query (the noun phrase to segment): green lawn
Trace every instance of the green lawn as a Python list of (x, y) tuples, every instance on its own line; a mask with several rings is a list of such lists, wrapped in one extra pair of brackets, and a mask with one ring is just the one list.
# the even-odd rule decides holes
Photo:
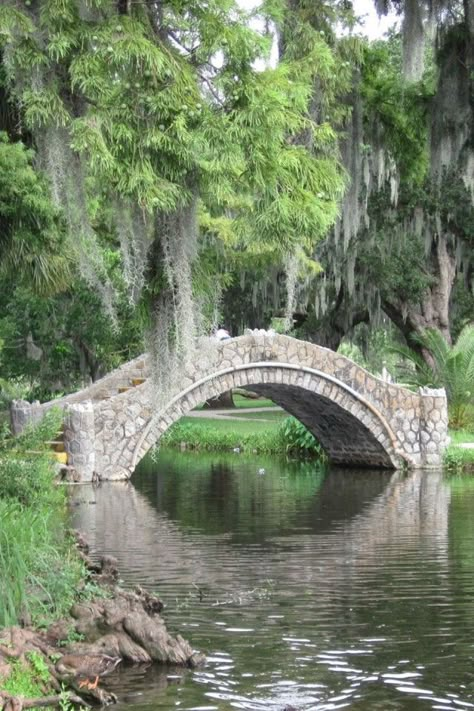
[(233, 398), (236, 408), (247, 408), (266, 407), (270, 407), (275, 406), (275, 403), (271, 400), (267, 398), (251, 399), (238, 394), (234, 394)]
[(211, 419), (203, 418), (183, 417), (168, 430), (162, 440), (163, 446), (180, 447), (183, 442), (191, 449), (218, 451), (231, 451), (236, 448), (243, 451), (275, 453), (281, 453), (284, 449), (284, 445), (279, 436), (279, 423), (275, 420), (271, 422), (259, 421)]
[(184, 416), (179, 421), (179, 425), (193, 426), (203, 431), (208, 431), (212, 430), (222, 432), (233, 432), (236, 436), (243, 435), (249, 435), (256, 431), (260, 432), (266, 430), (276, 430), (279, 423), (278, 419), (270, 422), (260, 421), (248, 421), (243, 419), (233, 420), (188, 417)]
[(250, 418), (253, 420), (264, 420), (280, 422), (291, 415), (283, 409), (277, 411), (253, 412), (246, 413), (245, 411), (237, 412), (233, 416), (240, 419)]
[[(233, 394), (233, 400), (236, 408), (247, 408), (268, 407), (272, 407), (276, 404), (271, 400), (267, 398), (251, 399), (238, 394)], [(193, 409), (197, 410), (202, 410), (204, 406), (204, 403), (202, 403)]]
[[(286, 427), (281, 426), (288, 414), (283, 411), (269, 413), (260, 413), (261, 417), (254, 421), (243, 417), (239, 419), (212, 419), (205, 417), (183, 417), (165, 433), (161, 441), (163, 447), (189, 448), (204, 451), (232, 451), (286, 455), (290, 452), (297, 453), (303, 457), (313, 457), (326, 461), (326, 456), (321, 447), (304, 427), (291, 418)], [(266, 414), (273, 415), (270, 421), (266, 421)]]
[(451, 438), (451, 444), (454, 445), (464, 443), (474, 443), (474, 432), (469, 432), (465, 430), (450, 430), (449, 434)]

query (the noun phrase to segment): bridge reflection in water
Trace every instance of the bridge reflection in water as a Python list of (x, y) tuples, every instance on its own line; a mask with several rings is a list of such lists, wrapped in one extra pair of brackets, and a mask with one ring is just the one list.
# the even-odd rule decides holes
[[(396, 548), (401, 554), (422, 544), (430, 555), (445, 560), (446, 554), (450, 492), (439, 471), (416, 471), (409, 474), (335, 469), (320, 481), (310, 480), (310, 490), (304, 504), (284, 500), (288, 493), (279, 489), (281, 472), (272, 477), (272, 469), (263, 477), (253, 474), (241, 484), (241, 489), (251, 487), (242, 493), (250, 503), (243, 521), (237, 505), (237, 516), (225, 511), (220, 527), (214, 504), (226, 496), (225, 486), (231, 464), (226, 463), (214, 468), (206, 481), (206, 498), (186, 500), (183, 489), (188, 487), (194, 492), (193, 482), (186, 481), (186, 468), (178, 473), (165, 455), (159, 454), (167, 463), (167, 479), (154, 478), (142, 494), (131, 482), (105, 483), (96, 489), (73, 489), (73, 502), (78, 504), (74, 516), (75, 525), (86, 534), (93, 551), (111, 553), (118, 558), (121, 572), (125, 580), (150, 586), (163, 586), (170, 574), (177, 576), (173, 583), (186, 586), (199, 581), (210, 588), (235, 586), (234, 572), (221, 564), (221, 558), (247, 556), (247, 551), (240, 546), (250, 538), (262, 544), (262, 556), (257, 562), (260, 573), (266, 568), (266, 549), (288, 544), (296, 533), (299, 550), (307, 548), (313, 552), (308, 570), (303, 564), (287, 567), (287, 560), (271, 561), (268, 577), (285, 578), (289, 575), (300, 581), (319, 581), (331, 567), (331, 581), (335, 576), (349, 580), (361, 568), (375, 563), (384, 547)], [(209, 552), (209, 537), (219, 536), (219, 558)], [(234, 513), (239, 492), (232, 481)], [(184, 527), (179, 519), (184, 509), (187, 517)], [(220, 487), (220, 492), (209, 491), (210, 484)], [(277, 495), (282, 495), (282, 502), (274, 502)], [(282, 571), (275, 571), (275, 565), (283, 565)], [(317, 570), (312, 564), (314, 559), (318, 560)], [(250, 507), (255, 508), (253, 523)], [(174, 485), (177, 489), (174, 495), (170, 490)]]

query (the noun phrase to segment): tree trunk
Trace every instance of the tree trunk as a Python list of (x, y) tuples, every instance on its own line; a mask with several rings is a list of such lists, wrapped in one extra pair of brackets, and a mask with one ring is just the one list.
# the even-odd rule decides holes
[(433, 243), (431, 264), (434, 283), (426, 292), (419, 304), (411, 304), (401, 299), (382, 298), (382, 309), (400, 330), (411, 347), (421, 355), (430, 367), (434, 364), (431, 355), (419, 345), (414, 337), (420, 335), (427, 329), (435, 329), (441, 332), (447, 341), (451, 343), (449, 312), (450, 300), (456, 274), (455, 257), (448, 248), (446, 235), (442, 235)]
[(212, 398), (205, 402), (203, 407), (206, 409), (228, 409), (236, 407), (233, 400), (232, 390), (223, 393), (217, 397)]
[(312, 331), (306, 331), (306, 338), (316, 344), (330, 349), (336, 352), (344, 337), (348, 334), (360, 323), (369, 323), (370, 317), (367, 309), (361, 308), (353, 311), (344, 285), (342, 284), (336, 297), (334, 305), (330, 308), (318, 322), (316, 328)]
[(79, 355), (79, 363), (81, 375), (83, 379), (87, 384), (95, 382), (101, 377), (101, 365), (99, 361), (96, 357), (93, 351), (81, 338), (77, 339), (74, 339), (74, 344)]

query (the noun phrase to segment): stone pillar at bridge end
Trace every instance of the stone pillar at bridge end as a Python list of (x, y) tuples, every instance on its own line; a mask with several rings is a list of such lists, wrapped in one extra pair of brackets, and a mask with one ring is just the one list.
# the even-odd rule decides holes
[(39, 401), (37, 401), (30, 403), (24, 400), (13, 400), (10, 406), (10, 418), (12, 431), (15, 436), (20, 435), (28, 425), (32, 424), (40, 420), (43, 415)]
[(420, 438), (421, 460), (421, 465), (432, 467), (441, 466), (443, 462), (443, 453), (447, 445), (448, 427), (448, 414), (446, 393), (444, 389), (432, 389), (422, 386), (419, 390), (421, 401), (420, 426)]
[(91, 400), (81, 403), (75, 403), (67, 404), (64, 410), (64, 440), (65, 448), (68, 458), (68, 465), (72, 466), (83, 482), (92, 481), (95, 469), (95, 435), (94, 410)]

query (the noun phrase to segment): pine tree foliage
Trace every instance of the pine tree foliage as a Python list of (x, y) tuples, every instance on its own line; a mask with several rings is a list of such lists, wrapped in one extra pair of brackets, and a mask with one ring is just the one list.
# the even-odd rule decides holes
[[(321, 42), (307, 62), (280, 65), (277, 69), (259, 73), (251, 65), (263, 51), (264, 39), (246, 27), (234, 5), (212, 4), (202, 18), (199, 3), (190, 4), (182, 20), (180, 7), (169, 5), (167, 18), (152, 17), (155, 11), (137, 4), (132, 17), (119, 15), (112, 1), (96, 3), (101, 13), (76, 0), (37, 0), (28, 11), (22, 1), (3, 8), (2, 32), (8, 52), (8, 66), (27, 127), (36, 132), (46, 126), (66, 127), (74, 153), (87, 157), (87, 168), (118, 193), (136, 200), (144, 209), (171, 211), (190, 199), (185, 182), (192, 171), (199, 174), (200, 190), (223, 205), (239, 185), (250, 190), (272, 188), (274, 195), (301, 180), (310, 192), (320, 185), (319, 213), (335, 212), (334, 200), (341, 185), (336, 163), (310, 161), (305, 151), (295, 151), (287, 138), (308, 127), (320, 144), (330, 143), (334, 137), (328, 125), (315, 126), (305, 114), (311, 87), (309, 80), (317, 71), (331, 73), (332, 67), (327, 61), (328, 48)], [(300, 192), (302, 212), (307, 212), (307, 231), (314, 235), (325, 232), (327, 217), (321, 226), (315, 219), (315, 209)], [(217, 51), (223, 54), (222, 67), (213, 66)], [(269, 209), (264, 195), (256, 212)], [(151, 22), (162, 23), (157, 36)], [(17, 18), (14, 38), (11, 29), (13, 18)]]
[[(313, 64), (319, 69), (309, 77), (309, 100), (306, 108), (308, 117), (317, 128), (317, 133), (308, 126), (303, 126), (291, 137), (291, 143), (298, 156), (305, 149), (315, 168), (319, 168), (312, 183), (298, 182), (302, 202), (311, 205), (318, 211), (319, 205), (311, 201), (314, 196), (325, 200), (318, 215), (313, 218), (326, 225), (326, 234), (335, 219), (326, 201), (330, 193), (330, 183), (325, 184), (322, 177), (339, 153), (337, 147), (338, 131), (350, 112), (342, 97), (350, 89), (354, 67), (361, 59), (361, 43), (351, 36), (339, 38), (335, 29), (341, 24), (354, 25), (355, 19), (349, 5), (344, 2), (330, 2), (326, 0), (291, 2), (284, 0), (268, 0), (262, 4), (274, 24), (278, 36), (281, 65), (297, 66), (299, 77)], [(254, 284), (253, 303), (260, 297), (274, 308), (280, 305), (286, 290), (285, 321), (288, 327), (293, 321), (290, 313), (322, 268), (314, 255), (314, 240), (309, 234), (298, 249), (296, 244), (284, 255), (280, 263), (273, 263)], [(284, 202), (277, 204), (274, 195), (269, 192), (274, 218), (271, 228), (274, 235), (287, 234), (291, 225), (288, 221), (289, 213)], [(302, 220), (305, 215), (301, 214), (297, 232), (303, 237), (307, 232), (306, 226)], [(284, 186), (280, 196), (286, 195)], [(255, 275), (254, 264), (250, 269)]]

